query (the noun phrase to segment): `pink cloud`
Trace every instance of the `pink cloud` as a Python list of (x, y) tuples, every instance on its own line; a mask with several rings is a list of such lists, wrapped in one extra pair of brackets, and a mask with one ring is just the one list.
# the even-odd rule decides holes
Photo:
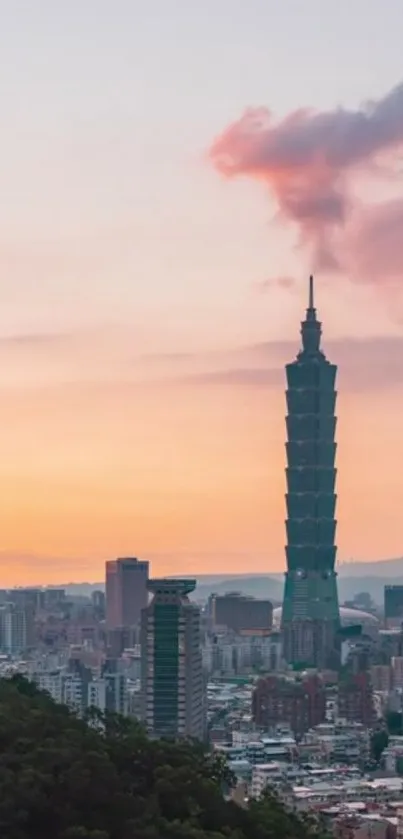
[(403, 249), (402, 245), (403, 229), (403, 200), (394, 200), (373, 205), (361, 210), (356, 219), (347, 232), (346, 245), (350, 270), (353, 276), (359, 278), (363, 281), (380, 283), (401, 284), (403, 277)]
[[(354, 194), (354, 180), (359, 172), (390, 174), (403, 147), (403, 83), (380, 99), (370, 102), (355, 110), (340, 108), (326, 112), (303, 109), (294, 112), (277, 123), (267, 108), (250, 109), (238, 120), (224, 130), (213, 143), (209, 151), (210, 160), (217, 170), (226, 177), (247, 176), (265, 182), (277, 204), (281, 216), (297, 226), (302, 244), (311, 247), (315, 265), (333, 270), (341, 267), (338, 256), (339, 235), (348, 225), (356, 209)], [(382, 240), (382, 231), (377, 229), (376, 238)], [(369, 224), (364, 215), (362, 225)], [(381, 224), (381, 211), (377, 213)]]

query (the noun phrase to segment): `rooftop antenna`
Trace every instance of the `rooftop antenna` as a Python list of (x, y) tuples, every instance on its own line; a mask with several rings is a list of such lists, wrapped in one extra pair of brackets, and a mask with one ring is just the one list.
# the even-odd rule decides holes
[(313, 275), (310, 275), (309, 280), (309, 309), (314, 309), (314, 280)]

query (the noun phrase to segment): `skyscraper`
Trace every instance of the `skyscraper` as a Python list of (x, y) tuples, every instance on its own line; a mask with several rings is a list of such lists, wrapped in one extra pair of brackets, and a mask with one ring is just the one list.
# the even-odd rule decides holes
[(282, 614), (282, 625), (284, 656), (289, 663), (325, 667), (334, 661), (336, 633), (339, 627), (339, 612), (335, 563), (336, 554), (335, 537), (336, 527), (335, 512), (336, 504), (335, 483), (336, 477), (335, 460), (336, 448), (335, 437), (336, 423), (335, 410), (336, 398), (335, 383), (337, 367), (328, 361), (320, 347), (321, 325), (317, 318), (314, 302), (313, 277), (309, 279), (309, 301), (305, 319), (301, 325), (302, 347), (294, 361), (286, 366), (287, 386), (286, 396), (288, 412), (286, 420), (287, 434), (286, 452), (287, 458), (286, 478), (287, 482), (286, 507), (287, 511), (286, 530), (287, 539), (286, 554), (287, 566)]
[(386, 628), (401, 628), (403, 621), (403, 585), (386, 585), (384, 588), (384, 606), (385, 624)]
[(149, 581), (148, 588), (153, 594), (153, 600), (142, 613), (141, 632), (141, 715), (150, 736), (176, 738), (185, 737), (204, 738), (205, 728), (205, 696), (201, 649), (200, 626), (200, 610), (188, 600), (188, 594), (196, 587), (196, 580), (157, 579)]
[(134, 626), (140, 623), (141, 611), (147, 604), (148, 600), (147, 587), (149, 563), (135, 558), (123, 558), (106, 562), (106, 622), (108, 630)]

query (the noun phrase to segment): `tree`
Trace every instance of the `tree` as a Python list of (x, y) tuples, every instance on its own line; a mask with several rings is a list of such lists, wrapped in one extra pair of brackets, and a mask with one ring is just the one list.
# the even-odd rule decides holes
[(198, 744), (190, 742), (151, 741), (136, 721), (110, 714), (90, 713), (84, 721), (64, 706), (54, 703), (49, 696), (20, 678), (0, 681), (0, 835), (12, 839), (42, 839), (47, 836), (57, 839), (225, 839), (309, 839), (319, 837), (318, 827), (286, 811), (278, 799), (269, 794), (245, 809), (226, 799), (222, 790), (234, 781), (225, 763)]
[(388, 733), (393, 736), (394, 735), (402, 735), (403, 731), (403, 716), (401, 712), (389, 711), (386, 715), (386, 722)]
[(389, 737), (387, 731), (383, 728), (381, 729), (377, 729), (372, 732), (370, 744), (371, 758), (378, 764), (384, 750), (388, 746)]

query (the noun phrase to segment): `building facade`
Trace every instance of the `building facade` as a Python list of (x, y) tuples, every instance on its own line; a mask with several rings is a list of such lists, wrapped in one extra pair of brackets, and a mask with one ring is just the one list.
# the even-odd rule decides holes
[(151, 736), (172, 738), (189, 737), (205, 739), (205, 686), (202, 663), (200, 627), (200, 610), (188, 600), (189, 593), (195, 589), (196, 582), (192, 580), (159, 579), (149, 581), (148, 587), (153, 595), (152, 603), (142, 612), (141, 635), (141, 716)]
[(335, 515), (336, 503), (335, 485), (336, 477), (335, 461), (336, 449), (335, 437), (336, 423), (335, 411), (336, 399), (335, 383), (337, 368), (327, 360), (320, 346), (321, 324), (317, 319), (313, 293), (313, 279), (311, 276), (306, 317), (301, 326), (302, 347), (294, 361), (286, 366), (287, 386), (286, 394), (288, 413), (286, 420), (287, 432), (286, 454), (287, 458), (286, 478), (287, 482), (286, 506), (287, 510), (286, 531), (287, 538), (286, 555), (287, 566), (282, 614), (282, 629), (285, 660), (292, 664), (326, 667), (334, 665), (336, 655), (336, 636), (339, 625), (339, 608), (335, 567), (336, 551), (335, 541), (336, 525)]
[(2, 652), (13, 655), (23, 652), (33, 647), (35, 642), (34, 621), (34, 613), (33, 608), (29, 605), (23, 607), (11, 602), (5, 604), (0, 607), (0, 648)]
[(319, 676), (312, 675), (297, 679), (277, 675), (273, 675), (259, 680), (254, 691), (252, 701), (252, 710), (254, 723), (268, 731), (273, 730), (278, 726), (284, 724), (288, 725), (295, 735), (300, 735), (317, 725), (324, 722), (326, 714), (326, 694), (325, 687)]
[(134, 627), (140, 622), (142, 609), (146, 607), (148, 602), (147, 585), (149, 569), (149, 563), (135, 558), (123, 558), (106, 562), (106, 620), (107, 630), (112, 630), (124, 627)]
[(97, 679), (92, 679), (88, 686), (88, 706), (97, 708), (103, 712), (111, 712), (126, 715), (128, 708), (127, 685), (125, 676), (120, 673), (116, 672), (114, 673), (106, 673), (101, 677)]
[(403, 585), (388, 585), (384, 587), (384, 603), (385, 625), (387, 629), (401, 628), (403, 624)]
[(212, 595), (209, 603), (213, 626), (224, 626), (236, 633), (248, 632), (263, 633), (268, 632), (272, 629), (273, 609), (271, 601), (258, 599), (236, 592), (223, 595)]
[(375, 719), (374, 702), (373, 691), (370, 674), (366, 672), (362, 672), (354, 675), (347, 675), (340, 680), (338, 690), (338, 718), (352, 722), (360, 723), (369, 728), (373, 726)]
[(393, 656), (391, 660), (391, 676), (392, 684), (393, 688), (397, 688), (403, 690), (403, 656)]

